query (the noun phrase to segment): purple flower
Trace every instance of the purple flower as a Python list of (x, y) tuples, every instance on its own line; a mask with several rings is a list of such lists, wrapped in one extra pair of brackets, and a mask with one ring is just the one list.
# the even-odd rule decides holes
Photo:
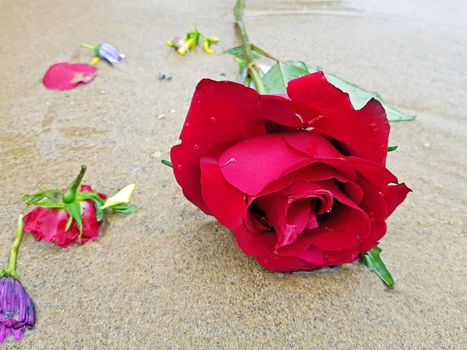
[(35, 312), (34, 305), (30, 297), (23, 287), (21, 282), (9, 276), (0, 277), (0, 344), (4, 343), (4, 339), (10, 335), (15, 337), (17, 341), (21, 340), (24, 335), (26, 328), (31, 329), (35, 326)]
[(121, 61), (125, 58), (125, 55), (121, 53), (115, 48), (109, 44), (103, 43), (104, 44), (100, 44), (97, 48), (97, 56), (108, 61), (109, 63), (113, 64), (117, 63)]

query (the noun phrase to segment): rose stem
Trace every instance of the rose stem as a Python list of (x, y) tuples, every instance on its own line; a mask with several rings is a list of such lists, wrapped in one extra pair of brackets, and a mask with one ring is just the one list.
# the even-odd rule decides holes
[(75, 180), (72, 182), (63, 196), (64, 200), (65, 203), (69, 203), (74, 202), (76, 198), (76, 194), (81, 184), (86, 171), (86, 166), (82, 165), (80, 172)]
[(256, 89), (260, 94), (265, 93), (265, 89), (262, 80), (258, 71), (256, 67), (252, 53), (251, 48), (251, 44), (249, 40), (243, 18), (244, 16), (245, 0), (237, 0), (234, 8), (235, 20), (235, 24), (238, 31), (242, 40), (242, 45), (248, 74), (254, 82)]
[(20, 215), (18, 221), (18, 226), (15, 240), (11, 248), (10, 252), (9, 261), (8, 274), (17, 279), (16, 270), (17, 256), (19, 248), (20, 247), (24, 231), (23, 230), (23, 217), (24, 216)]

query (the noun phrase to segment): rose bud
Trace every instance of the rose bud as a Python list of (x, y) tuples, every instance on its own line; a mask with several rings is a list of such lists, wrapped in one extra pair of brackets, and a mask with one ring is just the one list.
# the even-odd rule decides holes
[(18, 221), (18, 229), (15, 241), (11, 249), (9, 261), (9, 268), (0, 270), (0, 344), (4, 343), (5, 337), (12, 336), (18, 341), (23, 338), (26, 328), (31, 329), (35, 326), (35, 310), (33, 302), (19, 280), (19, 276), (16, 273), (16, 264), (18, 251), (21, 243), (23, 233), (22, 220), (21, 216)]
[(113, 197), (110, 203), (106, 202), (107, 196), (99, 192), (94, 192), (91, 186), (81, 183), (87, 167), (83, 166), (79, 175), (68, 187), (66, 191), (58, 190), (49, 190), (25, 196), (25, 204), (38, 206), (24, 217), (25, 231), (33, 235), (36, 240), (43, 239), (63, 247), (67, 247), (74, 243), (83, 244), (90, 240), (98, 239), (105, 209), (109, 209), (114, 212), (130, 214), (136, 211), (136, 207), (128, 204), (136, 185), (130, 185)]
[[(82, 44), (82, 46), (90, 49), (94, 51), (94, 53), (97, 58), (106, 60), (109, 64), (115, 64), (121, 62), (125, 57), (125, 55), (119, 52), (116, 48), (109, 44), (104, 43), (97, 45), (86, 44)], [(93, 64), (97, 63), (98, 60), (93, 60)]]
[(255, 90), (234, 82), (203, 80), (197, 86), (178, 144), (171, 151), (174, 174), (186, 197), (207, 214), (211, 215), (233, 232), (240, 247), (245, 253), (254, 257), (260, 265), (269, 270), (284, 272), (315, 269), (352, 262), (375, 247), (386, 232), (386, 219), (405, 198), (410, 189), (398, 180), (386, 167), (386, 160), (390, 127), (383, 107), (377, 100), (371, 100), (360, 110), (354, 110), (348, 95), (328, 82), (321, 71), (289, 81), (286, 95), (260, 95)]

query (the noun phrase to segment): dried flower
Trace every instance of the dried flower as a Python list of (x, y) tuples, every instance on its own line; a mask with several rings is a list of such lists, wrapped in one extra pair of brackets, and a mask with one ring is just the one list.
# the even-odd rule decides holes
[(23, 232), (23, 219), (20, 215), (18, 222), (18, 228), (15, 241), (11, 248), (9, 260), (9, 268), (0, 270), (0, 345), (4, 342), (5, 338), (9, 336), (14, 336), (17, 341), (21, 340), (24, 335), (26, 328), (30, 329), (34, 328), (35, 322), (35, 310), (34, 305), (30, 297), (22, 285), (16, 272), (16, 268), (17, 254), (21, 243)]
[(212, 54), (213, 52), (212, 48), (211, 50), (211, 45), (215, 43), (219, 42), (219, 38), (215, 37), (207, 37), (203, 42), (203, 47), (204, 51), (208, 54)]
[[(96, 57), (106, 60), (108, 63), (113, 64), (121, 62), (125, 58), (124, 54), (119, 52), (116, 48), (109, 44), (105, 43), (96, 45), (88, 44), (82, 44), (82, 46), (93, 50)], [(93, 60), (93, 64), (97, 63), (97, 59)]]

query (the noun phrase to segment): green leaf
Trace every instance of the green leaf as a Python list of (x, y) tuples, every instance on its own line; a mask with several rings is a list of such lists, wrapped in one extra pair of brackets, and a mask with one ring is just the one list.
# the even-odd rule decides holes
[[(346, 81), (332, 74), (328, 73), (324, 73), (328, 81), (336, 87), (345, 92), (349, 94), (351, 102), (355, 109), (359, 110), (365, 106), (367, 102), (373, 98), (380, 102), (383, 106), (386, 112), (389, 121), (409, 121), (415, 119), (415, 115), (410, 115), (402, 112), (387, 104), (379, 94), (374, 92), (368, 91), (356, 85)], [(319, 67), (318, 70), (322, 70)]]
[(399, 146), (389, 146), (387, 150), (387, 152), (391, 152), (396, 150), (398, 147)]
[[(244, 56), (244, 53), (243, 46), (237, 46), (223, 51), (223, 54), (227, 54), (232, 55), (237, 58), (239, 58), (243, 60)], [(260, 55), (258, 52), (252, 51), (252, 57), (256, 59), (260, 57)], [(254, 47), (258, 49), (260, 49), (255, 46)], [(252, 46), (252, 50), (254, 50), (253, 48)]]
[(272, 94), (282, 93), (286, 93), (287, 85), (290, 80), (291, 80), (310, 73), (305, 63), (298, 61), (279, 61), (267, 72), (263, 78), (263, 82), (267, 93)]
[(253, 56), (255, 52), (263, 56), (264, 57), (274, 60), (274, 61), (279, 62), (279, 60), (274, 57), (264, 50), (253, 44), (250, 44), (251, 50), (253, 51), (252, 54)]
[(114, 212), (122, 214), (132, 214), (137, 212), (138, 208), (138, 207), (132, 204), (121, 204), (123, 205), (115, 206), (111, 208)]
[(383, 262), (380, 256), (381, 251), (382, 251), (380, 247), (376, 247), (363, 254), (361, 259), (363, 263), (367, 266), (370, 271), (375, 272), (378, 276), (389, 289), (394, 289), (394, 281), (390, 273)]

